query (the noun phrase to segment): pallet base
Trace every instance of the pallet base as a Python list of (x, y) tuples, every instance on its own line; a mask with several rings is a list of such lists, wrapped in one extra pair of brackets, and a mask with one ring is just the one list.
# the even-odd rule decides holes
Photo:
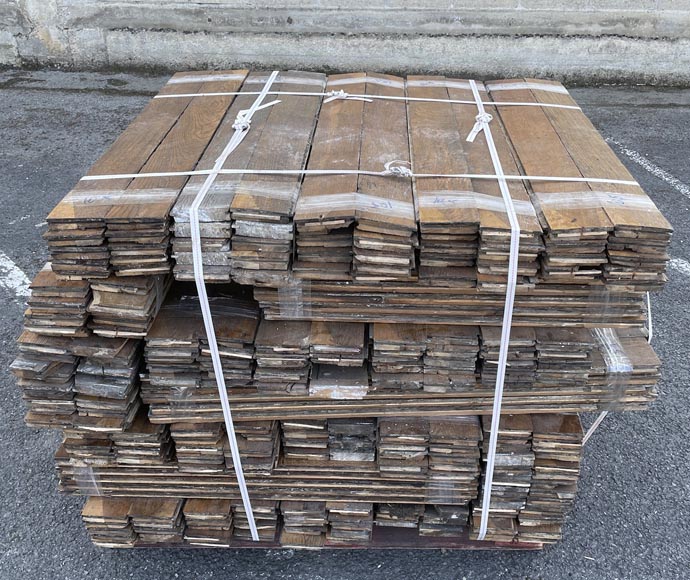
[(498, 550), (531, 551), (543, 550), (545, 544), (538, 542), (518, 542), (478, 541), (469, 539), (468, 531), (457, 537), (440, 537), (420, 536), (415, 528), (375, 527), (370, 542), (358, 544), (345, 544), (331, 543), (323, 536), (306, 536), (279, 531), (272, 542), (264, 541), (257, 543), (249, 541), (233, 539), (228, 545), (218, 546), (201, 546), (184, 543), (166, 544), (137, 544), (135, 548), (155, 548), (168, 547), (192, 549), (220, 548), (231, 549), (242, 549), (246, 548), (263, 549), (307, 549), (316, 550), (327, 549), (350, 550), (373, 549), (389, 549), (422, 550), (435, 549), (458, 550)]

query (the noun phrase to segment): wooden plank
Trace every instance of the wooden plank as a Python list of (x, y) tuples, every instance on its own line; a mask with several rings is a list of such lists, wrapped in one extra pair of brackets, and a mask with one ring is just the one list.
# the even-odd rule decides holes
[[(458, 274), (461, 279), (475, 280), (475, 273), (471, 269), (475, 263), (478, 243), (479, 213), (471, 200), (472, 182), (465, 178), (426, 178), (415, 180), (414, 187), (415, 202), (421, 237), (420, 260), (421, 276), (427, 277), (423, 269), (429, 267), (428, 277), (448, 276), (453, 270), (468, 268)], [(454, 106), (440, 102), (409, 101), (408, 108), (412, 166), (415, 173), (441, 174), (470, 173), (465, 145), (466, 134), (461, 134)], [(452, 83), (443, 77), (425, 77), (409, 76), (407, 80), (407, 93), (411, 98), (450, 99), (448, 86)]]

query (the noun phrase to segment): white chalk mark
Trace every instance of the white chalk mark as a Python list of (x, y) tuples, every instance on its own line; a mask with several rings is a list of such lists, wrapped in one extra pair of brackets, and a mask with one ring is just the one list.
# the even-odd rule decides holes
[(690, 262), (684, 259), (680, 258), (672, 258), (669, 262), (669, 267), (674, 270), (682, 274), (687, 277), (690, 277)]
[(47, 221), (44, 221), (34, 225), (36, 226), (33, 227), (39, 228), (43, 227), (47, 225), (48, 225)]
[(6, 288), (10, 292), (19, 298), (25, 298), (30, 296), (30, 288), (29, 290), (30, 281), (26, 275), (5, 253), (0, 251), (0, 287)]
[(648, 158), (636, 151), (628, 148), (616, 140), (608, 137), (606, 140), (617, 147), (621, 153), (639, 165), (652, 175), (668, 184), (677, 191), (689, 199), (690, 199), (690, 187), (686, 184), (648, 159)]

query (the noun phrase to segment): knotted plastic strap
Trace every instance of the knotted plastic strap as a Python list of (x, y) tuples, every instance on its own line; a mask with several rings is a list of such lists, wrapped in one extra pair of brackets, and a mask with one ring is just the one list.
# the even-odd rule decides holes
[[(249, 130), (251, 126), (251, 115), (258, 111), (282, 102), (279, 100), (275, 100), (253, 109), (252, 108), (239, 111), (233, 124), (232, 127), (236, 132), (245, 132)], [(236, 148), (237, 145), (232, 149)]]
[(235, 132), (210, 171), (190, 207), (190, 222), (194, 276), (197, 289), (217, 385), (236, 476), (253, 541), (259, 541), (259, 537), (245, 479), (224, 377), (224, 373), (219, 351), (205, 283), (204, 276), (199, 219), (199, 208), (228, 157), (240, 144), (250, 129), (252, 117), (258, 110), (276, 104), (278, 100), (264, 105), (261, 104), (278, 74), (275, 70), (270, 76), (256, 100), (249, 109), (240, 111), (233, 125)]
[(486, 536), (492, 493), (493, 478), (504, 385), (517, 280), (520, 231), (519, 223), (502, 166), (493, 138), (488, 118), (475, 81), (470, 80), (470, 86), (478, 108), (477, 123), (484, 132), (494, 169), (505, 206), (511, 229), (509, 262), (499, 355), (492, 413), (492, 420), (483, 493), (480, 528), (478, 535), (478, 540), (484, 540)]
[(475, 123), (472, 130), (468, 135), (466, 139), (467, 142), (473, 142), (478, 134), (487, 127), (488, 127), (489, 123), (493, 120), (493, 116), (488, 113), (484, 112), (479, 114), (475, 118)]
[(356, 100), (368, 102), (373, 102), (373, 99), (369, 98), (359, 95), (353, 95), (342, 90), (333, 90), (323, 94), (328, 98), (323, 99), (323, 104), (329, 103), (336, 100)]
[(380, 174), (383, 176), (391, 176), (411, 178), (413, 175), (412, 169), (406, 166), (409, 165), (409, 162), (401, 160), (393, 160), (388, 162), (384, 166), (384, 171)]

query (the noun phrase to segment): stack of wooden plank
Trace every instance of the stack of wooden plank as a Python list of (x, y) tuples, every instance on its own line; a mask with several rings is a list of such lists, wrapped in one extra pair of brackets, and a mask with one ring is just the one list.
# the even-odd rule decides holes
[(119, 500), (92, 496), (88, 498), (81, 513), (87, 531), (93, 543), (98, 546), (109, 548), (133, 548), (139, 536), (134, 530), (129, 514), (130, 500), (123, 499)]
[(420, 536), (433, 537), (445, 537), (456, 538), (461, 537), (465, 534), (467, 529), (468, 511), (467, 506), (457, 505), (443, 505), (435, 504), (426, 506), (418, 528)]
[(306, 421), (301, 421), (281, 421), (282, 440), (285, 457), (301, 460), (325, 460), (329, 458), (328, 444), (329, 440), (328, 424), (326, 420)]
[[(326, 532), (328, 523), (326, 507), (326, 502), (322, 502), (282, 501), (280, 507), (281, 513), (283, 517), (283, 535), (308, 536), (321, 536)], [(304, 542), (305, 538), (298, 538)], [(289, 545), (288, 541), (285, 545)]]
[(185, 524), (182, 509), (185, 500), (172, 500), (148, 498), (133, 500), (129, 508), (129, 513), (134, 531), (138, 534), (140, 541), (145, 544), (155, 544), (159, 543), (170, 544), (182, 543), (184, 539), (184, 530)]
[[(491, 292), (505, 287), (510, 227), (496, 180), (480, 178), (495, 173), (482, 131), (471, 143), (465, 140), (473, 128), (477, 111), (469, 81), (439, 77), (398, 77), (360, 73), (329, 76), (294, 71), (280, 73), (270, 89), (281, 94), (266, 101), (279, 103), (257, 110), (246, 136), (225, 163), (224, 168), (249, 172), (217, 175), (199, 210), (206, 277), (210, 280), (283, 285), (291, 278), (293, 251), (296, 255), (294, 275), (311, 280), (375, 282), (428, 280), (454, 287), (470, 285)], [(519, 271), (521, 284), (529, 287), (543, 283), (610, 285), (623, 292), (647, 290), (662, 285), (671, 228), (559, 83), (518, 79), (476, 85), (492, 117), (492, 136), (505, 174), (602, 179), (604, 183), (529, 180), (508, 182), (521, 227)], [(50, 214), (47, 234), (55, 271), (67, 276), (102, 278), (114, 271), (120, 275), (152, 274), (169, 272), (171, 235), (177, 279), (192, 279), (190, 208), (207, 175), (186, 176), (187, 171), (210, 169), (269, 75), (229, 70), (221, 73), (178, 73), (89, 172), (90, 180), (82, 180)], [(349, 171), (340, 175), (256, 174), (253, 170), (303, 170)], [(412, 179), (403, 172), (384, 173), (388, 162), (431, 177)], [(176, 174), (153, 177), (120, 177), (159, 172)], [(538, 106), (500, 106), (511, 101)]]
[[(474, 383), (434, 398), (426, 398), (419, 393), (420, 382), (425, 391), (429, 357), (417, 355), (428, 343), (419, 341), (415, 347), (415, 364), (426, 372), (420, 380), (419, 373), (392, 373), (385, 387), (379, 379), (386, 374), (373, 371), (368, 378), (366, 368), (317, 365), (310, 371), (308, 366), (300, 371), (312, 390), (290, 395), (295, 398), (289, 408), (282, 403), (280, 393), (266, 393), (259, 385), (250, 386), (260, 367), (255, 364), (248, 342), (258, 323), (253, 316), (238, 316), (235, 327), (218, 327), (226, 363), (226, 380), (231, 387), (244, 389), (246, 393), (232, 391), (238, 417), (270, 419), (280, 419), (287, 412), (293, 417), (323, 417), (335, 412), (361, 414), (369, 407), (368, 416), (409, 414), (422, 400), (430, 412), (485, 412), (492, 387), (490, 379)], [(94, 338), (74, 340), (25, 332), (20, 341), (21, 355), (13, 365), (32, 409), (28, 419), (32, 424), (57, 425), (77, 424), (107, 430), (104, 413), (121, 417), (111, 425), (117, 431), (135, 415), (140, 357), (136, 340)], [(631, 364), (630, 373), (611, 374), (604, 358), (605, 346), (594, 340), (590, 331), (572, 331), (568, 329), (550, 329), (539, 334), (538, 345), (531, 348), (528, 360), (533, 361), (535, 347), (538, 353), (536, 384), (512, 384), (506, 395), (506, 408), (575, 410), (618, 405), (622, 408), (638, 408), (654, 400), (659, 362), (639, 329), (612, 331)], [(151, 405), (150, 416), (155, 422), (190, 423), (221, 420), (217, 391), (208, 370), (202, 372), (202, 362), (210, 366), (198, 333), (203, 332), (199, 314), (188, 301), (180, 300), (176, 304), (189, 305), (188, 311), (183, 306), (162, 309), (147, 340), (147, 367), (141, 393), (145, 402)], [(554, 371), (553, 354), (545, 355), (548, 340), (562, 345), (555, 349), (569, 348)], [(366, 407), (354, 399), (322, 399), (320, 394), (349, 394), (371, 398)], [(372, 368), (377, 369), (378, 324), (369, 330), (374, 342)], [(428, 327), (408, 328), (409, 332), (421, 337), (427, 335)], [(452, 329), (429, 325), (435, 335), (453, 333)], [(300, 365), (304, 365), (307, 347), (303, 346)], [(389, 388), (389, 384), (403, 384), (405, 389)]]
[[(495, 181), (465, 178), (438, 178), (417, 180), (415, 192), (421, 238), (420, 277), (447, 280), (452, 284), (475, 280), (478, 286), (491, 288), (505, 285), (509, 247), (509, 223), (501, 201), (499, 188)], [(415, 172), (433, 174), (493, 174), (494, 170), (481, 133), (471, 145), (466, 139), (475, 124), (476, 106), (471, 104), (474, 98), (468, 82), (442, 78), (409, 77), (407, 83), (408, 95), (413, 98), (469, 101), (469, 103), (454, 103), (411, 101), (408, 107), (412, 161)], [(521, 230), (520, 245), (519, 275), (525, 278), (536, 275), (538, 254), (542, 247), (541, 228), (525, 185), (520, 182), (510, 182), (509, 189), (516, 206)], [(492, 131), (501, 163), (506, 173), (519, 173), (518, 164), (511, 149), (510, 138), (500, 126)], [(483, 98), (488, 97), (483, 86), (479, 83)]]
[[(594, 329), (593, 334), (599, 348), (594, 349), (592, 353), (592, 367), (587, 381), (593, 392), (606, 393), (603, 398), (614, 409), (621, 393), (639, 389), (642, 384), (651, 380), (658, 381), (660, 377), (660, 362), (655, 352), (646, 343), (645, 338), (630, 330), (602, 329)], [(611, 372), (611, 368), (615, 368), (617, 372)], [(602, 401), (602, 407), (608, 405)]]
[[(249, 473), (268, 474), (272, 471), (278, 459), (280, 452), (280, 430), (278, 421), (246, 421), (239, 424), (235, 429), (239, 447), (243, 460), (243, 469)], [(229, 444), (225, 444), (224, 450), (226, 467), (230, 470), (234, 470)]]
[(34, 331), (44, 335), (84, 337), (89, 335), (86, 327), (89, 316), (88, 307), (91, 302), (92, 290), (90, 284), (85, 280), (67, 280), (59, 278), (52, 270), (51, 263), (47, 263), (34, 279), (30, 286), (31, 294), (27, 302), (28, 306), (24, 316), (24, 328), (29, 331)]
[(375, 461), (376, 454), (377, 426), (376, 420), (372, 418), (356, 419), (345, 418), (341, 419), (328, 419), (329, 439), (328, 437), (329, 459), (335, 461)]
[(76, 408), (76, 416), (73, 420), (74, 424), (95, 432), (119, 432), (131, 425), (138, 412), (141, 402), (139, 394), (139, 373), (142, 361), (141, 345), (137, 341), (126, 340), (116, 354), (111, 356), (98, 354), (81, 357), (74, 376), (74, 388)]
[(79, 358), (70, 352), (57, 346), (44, 348), (43, 344), (48, 342), (48, 337), (25, 330), (19, 340), (19, 356), (9, 365), (16, 378), (18, 386), (22, 389), (22, 397), (28, 409), (25, 419), (28, 425), (36, 427), (52, 428), (67, 427), (76, 411), (75, 390), (74, 386), (76, 370)]
[[(518, 79), (485, 83), (441, 77), (280, 72), (250, 120), (247, 116), (270, 74), (240, 70), (176, 74), (48, 217), (47, 241), (52, 259), (33, 281), (17, 358), (11, 366), (28, 407), (27, 424), (63, 431), (55, 458), (61, 491), (89, 496), (82, 515), (93, 542), (104, 547), (181, 545), (251, 547), (250, 515), (242, 501), (204, 321), (194, 279), (192, 207), (197, 199), (203, 273), (242, 465), (261, 546), (322, 547), (474, 547), (537, 548), (559, 539), (576, 495), (584, 434), (578, 413), (599, 410), (643, 410), (656, 399), (660, 364), (643, 329), (645, 292), (663, 286), (671, 227), (558, 82)], [(510, 252), (511, 226), (484, 131), (478, 129), (476, 94), (482, 99), (503, 173), (523, 177), (506, 182), (520, 225), (516, 296), (501, 417), (492, 418)], [(500, 423), (491, 500), (484, 506), (492, 420)], [(477, 540), (483, 507), (489, 514), (486, 541)], [(237, 147), (216, 166), (232, 138)]]
[(314, 365), (309, 386), (309, 397), (315, 397), (337, 399), (361, 399), (369, 392), (369, 378), (366, 366), (357, 367), (347, 366), (343, 367), (336, 365)]
[[(417, 234), (411, 179), (397, 180), (369, 175), (305, 176), (299, 195), (294, 217), (297, 233), (295, 273), (307, 279), (376, 281), (410, 279), (416, 268), (415, 253)], [(405, 101), (364, 99), (354, 100), (342, 99), (322, 104), (307, 170), (334, 169), (372, 171), (386, 152), (386, 160), (410, 163)], [(396, 77), (368, 74), (347, 74), (328, 77), (327, 90), (342, 90), (365, 95), (404, 97), (404, 80)]]
[[(182, 296), (171, 300), (163, 308), (146, 337), (146, 354), (147, 370), (143, 392), (145, 396), (154, 397), (158, 392), (163, 392), (182, 402), (195, 396), (202, 396), (215, 390), (215, 377), (198, 301), (195, 297)], [(253, 346), (258, 324), (258, 311), (253, 305), (239, 300), (219, 297), (211, 299), (224, 376), (227, 386), (242, 387), (251, 381), (254, 352)]]
[[(252, 510), (258, 535), (261, 541), (274, 542), (279, 524), (279, 514), (278, 512), (279, 502), (270, 500), (255, 500), (252, 504)], [(233, 538), (240, 540), (252, 540), (251, 532), (245, 508), (241, 501), (234, 501), (232, 505), (234, 526), (233, 531)]]
[(88, 308), (91, 317), (91, 328), (95, 334), (111, 337), (145, 337), (163, 303), (172, 282), (172, 275), (125, 277), (111, 276), (107, 279), (98, 281), (91, 284), (93, 296)]
[[(27, 424), (38, 427), (61, 428), (71, 426), (78, 417), (75, 398), (76, 392), (75, 384), (78, 364), (85, 359), (100, 360), (109, 365), (119, 360), (123, 360), (123, 373), (128, 376), (139, 367), (138, 345), (134, 342), (122, 339), (102, 339), (94, 336), (73, 339), (42, 334), (25, 330), (18, 339), (19, 355), (10, 367), (17, 378), (18, 384), (23, 391), (23, 399), (28, 403)], [(107, 421), (97, 421), (90, 429), (108, 431), (109, 426)], [(81, 427), (89, 430), (87, 422), (82, 420)]]
[(256, 367), (254, 371), (254, 384), (258, 391), (291, 393), (303, 395), (307, 394), (310, 366), (310, 346), (311, 322), (285, 321), (269, 321), (264, 319), (260, 322), (255, 341), (255, 351)]
[[(107, 278), (113, 271), (122, 275), (150, 275), (170, 272), (171, 264), (169, 257), (171, 210), (188, 178), (184, 176), (158, 178), (112, 179), (97, 181), (81, 181), (48, 216), (48, 230), (45, 235), (53, 258), (53, 269), (60, 274), (85, 278)], [(219, 128), (233, 100), (233, 96), (220, 95), (211, 97), (158, 98), (153, 100), (90, 170), (89, 175), (101, 175), (187, 171), (195, 169), (214, 134)], [(210, 92), (223, 93), (237, 91), (246, 76), (246, 71), (176, 73), (160, 92), (160, 96), (185, 95)]]
[[(268, 280), (284, 277), (290, 262), (294, 238), (291, 221), (299, 191), (299, 176), (219, 175), (199, 209), (205, 275), (211, 280), (228, 280), (231, 276), (243, 283), (253, 283), (255, 279)], [(265, 168), (295, 170), (304, 168), (312, 134), (321, 101), (320, 97), (280, 95), (280, 106), (258, 111), (252, 120), (253, 129), (234, 152), (227, 168), (252, 170)], [(190, 179), (172, 211), (175, 221), (175, 236), (180, 235), (180, 240), (173, 243), (176, 262), (175, 274), (178, 279), (191, 279), (193, 275), (191, 252), (190, 208), (206, 178), (201, 176)], [(251, 73), (240, 90), (251, 94), (237, 96), (219, 129), (210, 141), (199, 164), (211, 167), (229, 140), (238, 115), (249, 108), (268, 78), (265, 73)], [(315, 73), (289, 72), (281, 74), (272, 88), (276, 91), (321, 93), (325, 83), (325, 76)]]
[[(389, 416), (414, 414), (421, 403), (429, 412), (450, 414), (485, 412), (489, 407), (495, 379), (500, 331), (491, 327), (449, 327), (438, 325), (401, 326), (375, 323), (367, 331), (373, 338), (372, 353), (363, 366), (350, 366), (350, 359), (333, 360), (346, 366), (314, 364), (304, 345), (305, 332), (299, 331), (299, 390), (291, 388), (292, 368), (282, 373), (270, 371), (279, 380), (277, 389), (265, 389), (262, 345), (255, 348), (256, 364), (250, 357), (228, 382), (237, 417), (324, 419), (337, 413), (341, 416)], [(617, 331), (608, 330), (612, 339), (631, 362), (630, 372), (618, 375), (609, 373), (603, 354), (608, 346), (596, 341), (591, 330), (545, 329), (538, 352), (535, 329), (516, 328), (512, 336), (505, 405), (511, 411), (517, 408), (538, 411), (553, 409), (567, 411), (602, 408), (636, 408), (647, 405), (655, 399), (659, 362), (639, 329), (626, 330), (619, 341)], [(142, 384), (142, 399), (151, 406), (150, 419), (157, 422), (201, 422), (222, 420), (217, 390), (209, 379), (201, 383), (198, 372), (198, 346), (191, 346), (193, 352), (175, 350), (168, 358), (158, 358), (159, 344), (176, 344), (177, 337), (190, 335), (182, 318), (174, 316), (176, 309), (164, 307), (148, 337), (148, 379)], [(401, 367), (397, 362), (402, 355), (399, 349), (408, 335), (418, 342), (403, 346), (412, 354), (403, 353), (414, 363)], [(573, 349), (565, 354), (544, 354), (548, 345), (561, 340), (564, 344), (551, 349)], [(222, 327), (217, 327), (218, 340), (225, 341)], [(357, 344), (361, 342), (365, 332), (360, 326)], [(554, 369), (553, 356), (559, 356), (558, 368)], [(269, 320), (266, 328), (276, 328)]]
[[(510, 541), (518, 535), (517, 517), (524, 508), (530, 488), (534, 458), (532, 447), (532, 415), (506, 415), (501, 417), (495, 463), (491, 500), (489, 508), (488, 538), (500, 541)], [(483, 444), (483, 456), (485, 461), (488, 455), (489, 433), (491, 429), (491, 417), (483, 417), (482, 428), (484, 433)], [(479, 520), (483, 506), (483, 498), (473, 504), (473, 520)], [(482, 478), (482, 489), (487, 482)]]
[(379, 423), (379, 437), (377, 453), (379, 468), (383, 476), (390, 475), (396, 477), (403, 475), (416, 476), (426, 476), (428, 469), (429, 425), (426, 418), (415, 419), (395, 418), (384, 418)]
[(115, 454), (115, 461), (120, 464), (127, 465), (152, 464), (167, 464), (171, 462), (175, 454), (175, 450), (169, 425), (153, 424), (148, 421), (146, 412), (143, 407), (129, 428), (123, 432), (113, 433), (111, 437)]
[[(257, 282), (284, 282), (290, 265), (294, 243), (293, 227), (290, 222), (294, 215), (299, 191), (300, 175), (244, 175), (230, 207), (233, 224), (233, 237), (231, 255), (231, 272), (234, 279), (243, 284), (253, 284)], [(248, 167), (252, 169), (296, 170), (303, 169), (311, 152), (310, 146), (321, 102), (321, 96), (325, 83), (325, 76), (319, 73), (289, 72), (280, 75), (273, 86), (276, 91), (317, 93), (317, 96), (280, 95), (280, 105), (271, 108)], [(268, 79), (267, 74), (257, 74), (254, 88), (262, 87)]]
[(518, 525), (519, 535), (526, 540), (533, 540), (549, 543), (560, 540), (564, 516), (571, 508), (575, 500), (580, 470), (580, 459), (582, 451), (582, 428), (576, 415), (532, 415), (533, 430), (532, 441), (532, 449), (534, 453), (534, 472), (525, 506), (518, 515)]
[[(669, 241), (670, 229), (667, 221), (648, 202), (638, 185), (541, 182), (533, 181), (532, 185), (534, 205), (539, 208), (539, 219), (544, 225), (546, 256), (542, 261), (543, 276), (561, 281), (590, 279), (603, 275), (607, 284), (645, 288), (658, 287), (664, 280), (663, 265), (668, 259), (665, 249)], [(552, 173), (575, 175), (594, 178), (631, 180), (630, 175), (584, 114), (578, 109), (562, 109), (530, 106), (521, 108), (499, 107), (502, 122), (509, 135), (521, 136), (511, 139), (526, 175), (536, 175), (545, 168), (545, 158)], [(556, 84), (546, 90), (534, 90), (534, 85), (514, 81), (486, 84), (496, 102), (531, 102), (577, 106), (563, 87)]]
[[(477, 350), (479, 330), (476, 326), (462, 327), (458, 329), (445, 326), (427, 326), (427, 334), (426, 349), (424, 355), (424, 372), (423, 387), (425, 392), (438, 393), (465, 391), (475, 386), (477, 375)], [(482, 369), (482, 380), (485, 380)]]
[(185, 502), (183, 512), (186, 524), (184, 540), (191, 545), (211, 547), (229, 547), (231, 541), (233, 528), (232, 511), (232, 505), (230, 500), (216, 500), (190, 499)]
[[(386, 534), (388, 528), (406, 528), (420, 538), (433, 537), (453, 538), (456, 546), (476, 535), (479, 495), (476, 479), (472, 500), (476, 517), (468, 519), (469, 501), (451, 493), (434, 499), (409, 487), (410, 496), (405, 495), (404, 479), (385, 479), (387, 490), (374, 491), (376, 484), (363, 477), (362, 463), (354, 462), (355, 472), (341, 462), (296, 462), (288, 461), (268, 479), (249, 475), (248, 481), (254, 491), (253, 507), (262, 540), (270, 545), (307, 547), (361, 545), (371, 538), (372, 532), (379, 528), (382, 545), (399, 545), (398, 533)], [(499, 450), (497, 465), (496, 495), (492, 500), (489, 532), (494, 541), (505, 542), (515, 547), (554, 541), (559, 537), (563, 516), (573, 501), (581, 456), (582, 427), (576, 415), (507, 416), (506, 441)], [(233, 474), (229, 471), (223, 478), (226, 491), (203, 491), (196, 477), (188, 475), (184, 489), (171, 482), (172, 471), (166, 469), (168, 485), (155, 485), (150, 492), (163, 498), (124, 500), (96, 498), (86, 503), (84, 517), (91, 534), (100, 545), (142, 545), (179, 543), (182, 536), (189, 545), (241, 545), (248, 537), (248, 522), (240, 504)], [(105, 466), (90, 467), (91, 483), (102, 483), (98, 490), (109, 496), (120, 475)], [(350, 501), (309, 499), (328, 496), (328, 487), (351, 489), (360, 488)], [(277, 502), (269, 498), (277, 493), (283, 479), (293, 498)], [(310, 472), (311, 490), (299, 490), (297, 482)], [(379, 500), (372, 503), (362, 499), (364, 489), (370, 489), (368, 495)], [(479, 419), (461, 420), (478, 431)], [(65, 463), (60, 470), (63, 485), (68, 470)], [(140, 475), (142, 482), (151, 480), (153, 471)], [(136, 475), (130, 472), (127, 476), (130, 487), (136, 480)], [(177, 516), (180, 505), (184, 516), (183, 521)], [(69, 459), (71, 472), (79, 469)], [(127, 527), (131, 521), (135, 534)]]
[(175, 442), (176, 457), (179, 470), (194, 473), (221, 473), (225, 471), (225, 429), (221, 423), (202, 424), (198, 423), (171, 423), (170, 428), (171, 434)]
[[(500, 326), (505, 299), (505, 290), (482, 290), (472, 286), (458, 287), (420, 280), (416, 283), (397, 283), (363, 284), (344, 282), (294, 281), (284, 288), (254, 287), (254, 296), (268, 319), (298, 320), (369, 321), (413, 324), (423, 321), (430, 323), (460, 325), (475, 325), (480, 324)], [(556, 326), (640, 326), (645, 320), (643, 294), (638, 292), (617, 293), (599, 286), (545, 284), (531, 288), (525, 285), (518, 285), (513, 318), (515, 326), (551, 327)]]
[(351, 323), (347, 324), (326, 322), (312, 322), (310, 348), (310, 360), (314, 363), (329, 365), (361, 367), (366, 357), (366, 335), (367, 325), (360, 323)]
[(424, 356), (426, 350), (427, 334), (425, 325), (400, 325), (380, 323), (371, 325), (371, 352), (372, 386), (374, 390), (419, 390), (423, 388)]
[(425, 511), (425, 504), (413, 503), (415, 504), (401, 503), (379, 503), (376, 507), (374, 522), (376, 526), (384, 527), (409, 528), (417, 529), (420, 521)]
[(536, 355), (537, 361), (535, 377), (536, 383), (540, 385), (551, 385), (556, 384), (576, 388), (586, 385), (594, 370), (592, 363), (593, 351), (600, 352), (594, 346), (594, 337), (592, 332), (586, 329), (554, 329), (536, 328), (535, 332), (536, 340)]
[[(429, 419), (429, 429), (428, 470), (430, 495), (434, 504), (466, 505), (475, 498), (480, 471), (480, 443), (482, 436), (479, 419), (475, 416), (462, 416), (458, 417), (433, 417)], [(427, 516), (440, 525), (444, 516), (440, 512)]]
[[(199, 209), (199, 225), (205, 278), (219, 282), (229, 279), (230, 257), (230, 240), (232, 233), (230, 218), (230, 206), (241, 176), (225, 175), (217, 177)], [(174, 221), (173, 254), (175, 261), (175, 275), (177, 279), (186, 280), (194, 279), (191, 243), (190, 208), (206, 179), (205, 176), (193, 176), (186, 182), (171, 212)], [(232, 126), (240, 110), (249, 107), (253, 98), (248, 95), (239, 95), (234, 99), (230, 99), (231, 106), (207, 147), (200, 162), (212, 165), (223, 149), (234, 131)], [(250, 137), (236, 153), (233, 166), (237, 168), (247, 167), (255, 146), (255, 140)], [(243, 85), (242, 81), (247, 73), (243, 72), (232, 90), (237, 90), (240, 86), (243, 92), (251, 92), (256, 86)], [(266, 114), (259, 113), (254, 120), (255, 124), (265, 122)]]
[(81, 430), (68, 427), (63, 430), (63, 438), (62, 445), (66, 452), (74, 463), (83, 465), (85, 469), (85, 476), (88, 477), (90, 466), (95, 465), (108, 465), (115, 461), (117, 456), (113, 439), (109, 434), (99, 434), (85, 433)]
[(328, 502), (326, 507), (328, 511), (328, 534), (327, 539), (329, 544), (341, 544), (346, 545), (356, 543), (366, 543), (370, 541), (373, 530), (374, 504), (364, 502)]
[[(507, 363), (505, 374), (505, 388), (513, 388), (528, 387), (535, 382), (537, 368), (536, 345), (536, 337), (534, 328), (513, 328), (510, 334)], [(495, 385), (497, 372), (501, 337), (501, 328), (482, 326), (481, 331), (480, 353), (481, 371), (481, 381), (486, 386)]]

